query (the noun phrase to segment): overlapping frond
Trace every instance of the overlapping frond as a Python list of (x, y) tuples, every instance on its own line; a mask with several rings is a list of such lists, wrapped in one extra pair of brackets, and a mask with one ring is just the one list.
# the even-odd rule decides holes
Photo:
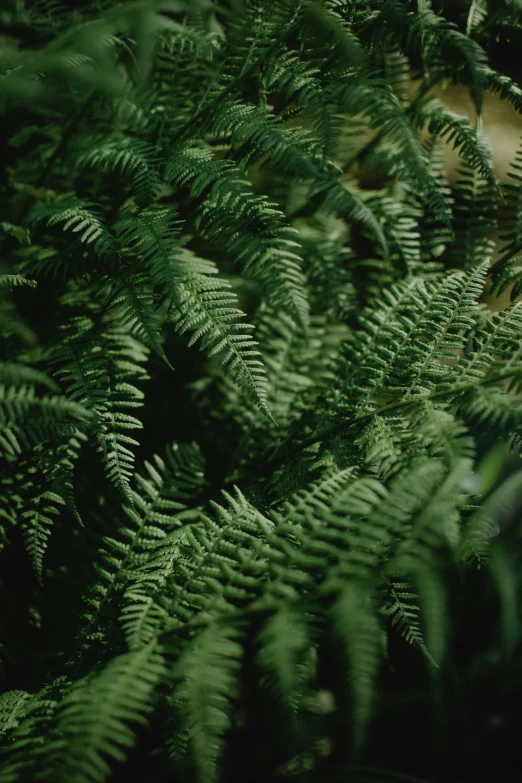
[[(216, 158), (209, 149), (188, 146), (175, 151), (168, 163), (165, 175), (167, 181), (179, 185), (190, 184), (191, 195), (198, 199), (205, 193), (205, 198), (198, 212), (198, 229), (204, 236), (242, 263), (245, 270), (250, 271), (263, 282), (274, 302), (290, 309), (291, 314), (304, 326), (308, 320), (308, 305), (306, 300), (298, 252), (299, 248), (295, 230), (284, 224), (281, 212), (265, 198), (254, 194), (249, 184), (231, 162)], [(233, 215), (235, 231), (230, 233), (228, 224)]]
[(87, 150), (77, 156), (77, 165), (94, 168), (101, 171), (116, 172), (127, 178), (131, 181), (137, 200), (147, 203), (152, 199), (160, 188), (161, 182), (158, 170), (158, 159), (153, 147), (146, 142), (132, 137), (109, 140), (105, 138), (92, 141)]
[[(354, 766), (367, 740), (392, 732), (381, 752), (407, 736), (401, 719), (387, 723), (387, 699), (403, 718), (402, 686), (423, 711), (426, 683), (436, 675), (441, 708), (448, 679), (473, 688), (475, 648), (460, 639), (496, 600), (499, 615), (476, 669), (507, 656), (511, 677), (521, 636), (519, 603), (522, 411), (522, 304), (489, 303), (510, 286), (512, 300), (522, 292), (521, 152), (516, 154), (509, 187), (497, 183), (480, 116), (486, 91), (522, 112), (522, 90), (495, 65), (521, 42), (521, 4), (468, 3), (458, 25), (449, 21), (449, 6), (422, 1), (194, 0), (78, 1), (3, 4), (0, 49), (0, 105), (4, 134), (0, 159), (0, 340), (0, 544), (3, 639), (0, 645), (0, 783), (94, 783), (137, 776), (204, 783), (282, 777), (333, 779), (349, 763), (348, 777), (376, 777)], [(469, 120), (444, 105), (448, 83), (470, 93), (476, 116)], [(438, 727), (468, 743), (451, 709)], [(459, 152), (462, 167), (456, 181), (447, 171), (446, 146)], [(490, 267), (498, 228), (501, 260)], [(136, 472), (135, 458), (155, 454)]]
[(457, 362), (478, 314), (477, 300), (483, 289), (487, 268), (484, 264), (467, 273), (457, 272), (440, 277), (435, 283), (414, 278), (386, 291), (384, 302), (361, 315), (361, 329), (356, 331), (352, 340), (346, 345), (342, 376), (342, 384), (335, 394), (338, 404), (360, 414), (378, 410), (378, 400), (401, 401), (418, 394), (424, 394), (452, 380), (458, 383), (450, 367)]
[(436, 98), (431, 97), (415, 107), (415, 119), (421, 129), (426, 127), (430, 133), (442, 139), (456, 150), (467, 163), (469, 167), (479, 174), (487, 183), (495, 187), (496, 181), (492, 165), (492, 153), (485, 135), (474, 128), (468, 119), (448, 111)]
[(73, 194), (65, 194), (48, 206), (41, 206), (33, 210), (28, 219), (30, 223), (42, 220), (46, 221), (47, 226), (51, 227), (62, 224), (62, 230), (78, 234), (82, 244), (88, 245), (92, 243), (95, 251), (100, 256), (110, 256), (115, 250), (115, 242), (95, 204), (75, 198)]
[(145, 463), (145, 476), (136, 472), (130, 492), (131, 505), (125, 507), (125, 520), (113, 534), (104, 538), (101, 560), (97, 566), (100, 581), (86, 598), (88, 609), (85, 618), (87, 625), (83, 635), (87, 641), (101, 637), (104, 619), (110, 615), (115, 602), (125, 596), (121, 619), (130, 649), (134, 649), (148, 642), (158, 628), (161, 612), (154, 599), (164, 588), (178, 555), (183, 533), (182, 522), (194, 516), (194, 512), (187, 510), (187, 501), (192, 501), (204, 484), (203, 463), (199, 450), (193, 445), (181, 446), (175, 443), (167, 449), (165, 459), (155, 456), (152, 463)]
[(216, 276), (218, 271), (213, 262), (193, 256), (185, 250), (178, 264), (178, 284), (176, 297), (170, 308), (169, 318), (179, 333), (192, 332), (189, 345), (201, 340), (201, 349), (207, 351), (209, 358), (221, 355), (220, 364), (232, 377), (239, 387), (270, 417), (270, 413), (267, 403), (265, 371), (257, 345), (250, 333), (254, 327), (239, 321), (244, 315), (237, 306), (237, 299), (228, 282)]
[(136, 727), (146, 723), (146, 716), (151, 712), (155, 695), (155, 687), (165, 675), (164, 660), (156, 641), (138, 650), (116, 657), (96, 675), (76, 682), (59, 704), (46, 751), (46, 759), (36, 774), (42, 779), (51, 777), (58, 781), (88, 781), (94, 783), (108, 780), (111, 769), (111, 762), (124, 760), (129, 750), (135, 743)]
[(126, 409), (142, 407), (143, 392), (133, 384), (147, 378), (143, 365), (147, 357), (147, 349), (128, 334), (128, 330), (117, 323), (113, 323), (102, 329), (89, 317), (75, 318), (64, 324), (59, 340), (53, 347), (50, 359), (53, 364), (58, 366), (55, 373), (66, 386), (70, 405), (82, 405), (89, 411), (93, 419), (92, 428), (109, 478), (126, 498), (130, 498), (129, 481), (133, 471), (134, 455), (128, 447), (137, 445), (137, 441), (128, 435), (127, 431), (141, 429), (142, 424), (136, 417), (127, 413)]
[(227, 730), (231, 727), (231, 713), (234, 700), (238, 699), (240, 693), (239, 678), (243, 649), (238, 639), (240, 632), (232, 627), (214, 625), (209, 627), (188, 644), (176, 663), (174, 677), (177, 682), (171, 697), (171, 705), (181, 717), (188, 741), (184, 749), (189, 758), (179, 753), (180, 742), (177, 743), (176, 761), (182, 768), (188, 763), (195, 771), (198, 783), (214, 783), (220, 778), (219, 765), (224, 749)]

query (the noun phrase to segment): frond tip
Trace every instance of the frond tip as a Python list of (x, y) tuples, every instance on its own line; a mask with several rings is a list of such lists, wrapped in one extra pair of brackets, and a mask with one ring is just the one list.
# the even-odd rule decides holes
[(239, 322), (244, 315), (237, 307), (237, 301), (228, 282), (217, 276), (217, 268), (212, 262), (192, 256), (185, 251), (183, 264), (179, 275), (177, 296), (170, 309), (170, 317), (180, 335), (192, 330), (189, 346), (201, 340), (201, 350), (206, 350), (209, 358), (222, 354), (220, 364), (246, 393), (270, 417), (267, 401), (267, 387), (265, 371), (257, 345), (249, 333), (254, 327)]

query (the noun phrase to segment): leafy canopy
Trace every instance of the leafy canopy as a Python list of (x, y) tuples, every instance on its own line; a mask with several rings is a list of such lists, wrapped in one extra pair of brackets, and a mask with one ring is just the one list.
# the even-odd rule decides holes
[[(512, 2), (490, 17), (486, 2), (469, 2), (459, 27), (424, 2), (389, 0), (297, 0), (77, 2), (4, 3), (0, 44), (0, 109), (2, 113), (0, 324), (3, 351), (0, 366), (0, 543), (3, 626), (0, 783), (39, 781), (90, 783), (109, 781), (153, 736), (158, 753), (147, 755), (145, 778), (216, 783), (236, 778), (235, 758), (244, 742), (263, 781), (279, 774), (326, 780), (316, 740), (326, 734), (325, 692), (337, 719), (339, 763), (361, 759), (397, 635), (425, 662), (428, 675), (442, 683), (452, 653), (450, 600), (477, 569), (498, 588), (504, 653), (517, 648), (518, 538), (506, 529), (520, 504), (522, 481), (515, 457), (522, 435), (522, 152), (516, 154), (508, 187), (498, 185), (480, 120), (484, 97), (490, 90), (522, 112), (521, 88), (489, 62), (488, 51), (499, 36), (519, 36), (521, 8)], [(471, 94), (477, 121), (452, 113), (431, 93), (434, 85), (456, 83)], [(460, 174), (450, 189), (443, 160), (447, 143), (460, 153)], [(490, 309), (483, 295), (490, 278), (492, 296), (511, 291)], [(484, 434), (505, 444), (484, 457)]]

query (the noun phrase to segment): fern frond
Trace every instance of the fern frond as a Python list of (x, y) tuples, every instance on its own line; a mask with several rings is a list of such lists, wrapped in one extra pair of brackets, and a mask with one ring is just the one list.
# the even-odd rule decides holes
[(158, 157), (153, 147), (144, 141), (128, 137), (114, 140), (101, 139), (92, 141), (87, 150), (77, 156), (77, 165), (94, 168), (103, 172), (117, 172), (131, 180), (137, 199), (146, 204), (152, 200), (160, 188), (161, 180), (158, 171)]
[(392, 626), (411, 644), (418, 647), (431, 661), (424, 639), (421, 627), (420, 616), (419, 596), (413, 591), (409, 583), (396, 578), (389, 580), (386, 586), (387, 598), (387, 603), (383, 610), (386, 615), (390, 617)]
[(282, 128), (279, 120), (273, 116), (259, 111), (256, 107), (234, 100), (221, 102), (211, 121), (210, 130), (219, 139), (229, 139), (231, 144), (241, 143), (235, 157), (243, 163), (247, 171), (254, 163), (266, 158), (286, 176), (308, 179), (316, 174), (315, 159), (317, 142), (306, 128)]
[[(507, 659), (515, 652), (520, 636), (520, 632), (517, 619), (519, 608), (519, 595), (520, 581), (516, 562), (508, 548), (493, 542), (491, 549), (488, 566), (496, 587), (500, 605), (500, 629), (503, 651)], [(520, 493), (517, 498), (518, 504), (520, 501)]]
[(444, 410), (442, 406), (437, 405), (437, 401), (425, 400), (411, 418), (411, 430), (417, 435), (418, 443), (429, 444), (428, 451), (430, 456), (443, 459), (449, 467), (462, 459), (472, 460), (475, 456), (475, 442), (464, 423), (450, 411)]
[(397, 147), (400, 157), (403, 177), (408, 178), (416, 192), (422, 193), (423, 202), (428, 206), (445, 222), (449, 222), (446, 203), (442, 198), (431, 177), (419, 143), (417, 132), (411, 120), (403, 111), (398, 99), (392, 92), (387, 84), (377, 79), (365, 79), (358, 82), (354, 78), (349, 86), (337, 87), (331, 97), (338, 102), (340, 110), (354, 116), (362, 114), (369, 117), (369, 128), (379, 128), (379, 139), (387, 139)]
[(272, 531), (273, 523), (249, 502), (237, 488), (234, 495), (223, 492), (226, 506), (212, 503), (215, 513), (214, 517), (203, 515), (199, 523), (185, 527), (181, 532), (177, 554), (178, 562), (169, 589), (172, 598), (170, 603), (171, 621), (168, 626), (174, 628), (188, 622), (204, 612), (211, 615), (233, 610), (236, 602), (258, 597), (261, 587), (259, 575), (268, 564), (262, 550), (266, 535)]
[(436, 14), (426, 2), (420, 9), (413, 9), (399, 0), (385, 0), (371, 27), (375, 43), (379, 40), (390, 46), (398, 47), (409, 56), (420, 54), (431, 84), (447, 76), (458, 82), (468, 86), (477, 111), (481, 112), (484, 90), (484, 68), (486, 64), (486, 54), (477, 42), (458, 30), (457, 26)]
[(192, 330), (189, 346), (201, 339), (201, 349), (208, 352), (209, 358), (223, 353), (220, 364), (246, 393), (270, 418), (267, 400), (265, 372), (256, 343), (248, 332), (254, 328), (248, 324), (237, 323), (244, 315), (236, 306), (237, 300), (228, 282), (217, 277), (217, 267), (211, 262), (183, 251), (183, 267), (179, 262), (177, 295), (168, 315), (180, 335)]
[(18, 363), (1, 361), (0, 364), (0, 382), (7, 386), (13, 386), (17, 385), (22, 386), (29, 384), (40, 384), (55, 392), (60, 391), (55, 382), (45, 373), (31, 366)]
[(3, 733), (14, 729), (18, 724), (26, 709), (27, 703), (31, 698), (31, 694), (22, 690), (12, 690), (3, 693), (0, 699), (0, 729)]
[(310, 645), (309, 632), (305, 617), (283, 604), (281, 609), (266, 620), (260, 632), (258, 640), (259, 648), (256, 661), (263, 678), (263, 685), (271, 691), (278, 702), (292, 714), (298, 711), (306, 682), (302, 675), (306, 673), (301, 670), (303, 655)]
[(492, 293), (497, 296), (504, 292), (509, 286), (514, 285), (510, 293), (512, 300), (518, 298), (522, 289), (522, 282), (519, 271), (520, 257), (522, 250), (522, 222), (521, 218), (522, 192), (522, 150), (518, 149), (508, 175), (512, 181), (504, 185), (505, 197), (505, 210), (502, 223), (503, 233), (499, 234), (502, 241), (501, 255), (492, 270), (492, 276), (493, 282)]
[[(472, 345), (466, 357), (458, 363), (456, 377), (469, 381), (469, 385), (461, 398), (459, 410), (461, 416), (466, 416), (472, 421), (479, 421), (483, 424), (490, 422), (503, 430), (509, 423), (516, 428), (520, 421), (521, 410), (519, 400), (512, 394), (520, 386), (519, 373), (519, 363), (520, 349), (517, 335), (520, 328), (520, 320), (522, 313), (520, 303), (514, 303), (504, 311), (488, 315), (474, 332)], [(497, 371), (501, 377), (496, 379)], [(503, 379), (503, 371), (507, 376)]]
[(359, 751), (363, 744), (368, 722), (373, 710), (378, 674), (382, 657), (382, 633), (372, 594), (365, 587), (354, 582), (347, 584), (338, 597), (331, 610), (334, 631), (345, 652), (347, 658), (352, 700), (352, 739), (355, 752)]
[(414, 574), (414, 583), (419, 594), (423, 619), (424, 635), (427, 649), (436, 667), (440, 667), (444, 662), (447, 645), (447, 626), (448, 598), (446, 586), (439, 568), (422, 567)]
[(28, 286), (34, 288), (37, 284), (35, 280), (28, 279), (24, 275), (18, 274), (0, 274), (0, 289), (11, 289), (18, 286)]
[(474, 326), (478, 309), (476, 300), (482, 292), (488, 265), (483, 264), (466, 273), (458, 272), (444, 276), (434, 283), (413, 279), (386, 291), (385, 300), (380, 307), (361, 316), (361, 327), (345, 350), (346, 363), (341, 372), (343, 379), (341, 390), (336, 395), (340, 404), (350, 406), (350, 399), (356, 399), (356, 410), (368, 413), (376, 408), (378, 399), (396, 400), (398, 394), (407, 397), (433, 389), (448, 379), (448, 368), (441, 360), (455, 363), (465, 344), (466, 336)]
[(47, 226), (52, 227), (63, 223), (62, 230), (79, 234), (80, 242), (86, 245), (92, 244), (97, 254), (101, 257), (109, 257), (115, 252), (116, 244), (114, 239), (104, 222), (97, 206), (89, 201), (76, 198), (73, 193), (68, 193), (58, 198), (49, 206), (40, 206), (32, 211), (27, 219), (29, 223), (45, 220)]
[[(165, 177), (168, 181), (178, 185), (190, 184), (191, 196), (198, 198), (205, 192), (206, 198), (198, 214), (198, 228), (203, 236), (242, 262), (244, 268), (262, 281), (274, 302), (286, 307), (301, 324), (308, 323), (308, 304), (306, 300), (304, 283), (300, 269), (299, 247), (294, 229), (284, 225), (282, 213), (263, 197), (254, 195), (249, 184), (230, 161), (216, 159), (209, 149), (186, 146), (175, 151), (167, 165)], [(233, 214), (235, 223), (235, 232), (229, 233), (229, 221)]]
[(522, 89), (508, 76), (486, 68), (485, 71), (485, 89), (489, 91), (492, 95), (497, 96), (511, 105), (517, 112), (522, 113)]
[(161, 322), (157, 314), (152, 287), (152, 281), (146, 272), (131, 267), (121, 271), (118, 277), (102, 277), (100, 293), (106, 300), (109, 310), (114, 309), (121, 324), (129, 329), (130, 333), (138, 340), (153, 351), (172, 369), (163, 348), (160, 328)]
[(153, 281), (161, 290), (161, 294), (171, 302), (176, 296), (178, 284), (177, 265), (177, 259), (181, 245), (179, 234), (181, 223), (173, 219), (173, 214), (170, 209), (150, 208), (136, 211), (131, 209), (122, 213), (116, 225), (116, 230), (122, 244), (130, 249), (133, 254), (145, 265)]
[(174, 670), (174, 677), (178, 682), (170, 700), (183, 717), (183, 724), (188, 737), (187, 749), (198, 783), (214, 783), (219, 780), (219, 765), (223, 752), (225, 735), (231, 726), (231, 715), (234, 704), (239, 695), (239, 674), (243, 652), (242, 646), (239, 642), (240, 634), (236, 628), (212, 624), (188, 644), (178, 660)]
[(136, 725), (147, 724), (147, 716), (152, 710), (156, 686), (165, 676), (166, 671), (163, 657), (157, 643), (153, 642), (137, 651), (115, 657), (97, 676), (78, 681), (64, 697), (57, 711), (55, 726), (46, 749), (40, 775), (43, 780), (43, 773), (57, 781), (85, 781), (100, 783), (107, 780), (113, 763), (123, 761), (135, 742)]
[(341, 118), (334, 115), (328, 103), (328, 96), (320, 77), (320, 66), (311, 62), (304, 61), (293, 51), (282, 52), (280, 57), (266, 63), (265, 70), (265, 77), (268, 88), (276, 92), (283, 93), (290, 104), (294, 103), (312, 126), (315, 134), (320, 139), (323, 160), (330, 160), (334, 158), (338, 145), (338, 140), (341, 124)]
[(6, 743), (3, 749), (3, 756), (0, 771), (0, 783), (14, 783), (21, 779), (35, 779), (40, 769), (38, 765), (41, 760), (43, 737), (47, 736), (52, 724), (56, 711), (60, 694), (60, 685), (63, 685), (63, 677), (61, 682), (54, 682), (43, 688), (39, 693), (24, 695), (19, 691), (11, 691), (4, 694), (3, 698), (13, 709), (11, 720), (8, 718), (9, 727), (5, 727), (5, 735)]
[(131, 338), (126, 329), (116, 324), (106, 327), (102, 333), (91, 318), (73, 318), (63, 329), (60, 342), (56, 343), (51, 352), (50, 361), (59, 366), (55, 374), (68, 384), (67, 391), (74, 404), (80, 401), (91, 413), (93, 420), (93, 428), (98, 444), (98, 450), (102, 453), (108, 476), (125, 497), (129, 498), (129, 480), (133, 472), (134, 456), (128, 445), (138, 445), (134, 439), (126, 435), (125, 431), (142, 428), (141, 422), (135, 417), (123, 412), (125, 409), (140, 407), (144, 394), (130, 382), (147, 378), (142, 366), (147, 357), (147, 351), (141, 344)]
[(431, 97), (415, 106), (415, 121), (421, 129), (426, 127), (430, 133), (442, 139), (461, 155), (471, 169), (482, 177), (484, 181), (496, 188), (496, 180), (492, 165), (492, 152), (485, 135), (474, 128), (468, 119), (453, 113), (444, 107), (442, 103), (435, 98)]
[(38, 396), (32, 386), (8, 386), (0, 385), (0, 426), (11, 425), (19, 426), (24, 425), (26, 436), (33, 439), (37, 438), (37, 428), (41, 426), (64, 432), (74, 427), (79, 423), (87, 422), (92, 419), (92, 415), (88, 409), (77, 403), (62, 396)]
[[(450, 228), (432, 211), (425, 209), (419, 220), (419, 225), (423, 258), (430, 261), (440, 258), (450, 243), (454, 240), (454, 236)], [(454, 202), (446, 170), (446, 164), (444, 144), (440, 137), (430, 135), (423, 146), (431, 175), (437, 183), (439, 191), (446, 202), (447, 213), (451, 215), (452, 207)]]
[(43, 491), (32, 498), (22, 515), (21, 529), (25, 540), (25, 544), (34, 569), (41, 580), (43, 556), (47, 546), (47, 542), (53, 522), (52, 517), (59, 514), (59, 506), (66, 502), (57, 494), (50, 491)]
[[(163, 615), (153, 600), (165, 585), (177, 558), (181, 539), (177, 534), (183, 520), (190, 517), (193, 512), (187, 512), (186, 500), (192, 500), (204, 483), (203, 462), (197, 446), (174, 444), (167, 449), (165, 460), (155, 454), (153, 463), (145, 463), (145, 476), (136, 473), (130, 491), (131, 505), (125, 507), (126, 520), (118, 528), (114, 535), (104, 537), (100, 562), (95, 566), (101, 580), (85, 600), (89, 608), (85, 617), (87, 624), (82, 636), (87, 640), (98, 637), (105, 616), (110, 614), (114, 601), (125, 593), (125, 602), (122, 612), (121, 621), (131, 649), (143, 645), (143, 624), (157, 631), (157, 619)], [(149, 611), (153, 617), (147, 620)], [(150, 629), (146, 635), (151, 636)]]
[(405, 454), (411, 455), (421, 451), (424, 442), (416, 431), (409, 428), (406, 421), (400, 416), (389, 414), (390, 415), (374, 416), (369, 425), (364, 428), (357, 439), (357, 444), (361, 449), (367, 466), (375, 471), (376, 475), (381, 479), (388, 479), (398, 470), (402, 467)]
[(448, 469), (441, 463), (433, 460), (432, 464), (428, 463), (431, 482), (430, 494), (423, 509), (419, 511), (413, 521), (403, 533), (402, 539), (397, 547), (393, 565), (402, 573), (416, 573), (421, 571), (432, 570), (441, 554), (455, 553), (460, 542), (460, 513), (468, 498), (465, 488), (472, 475), (472, 462), (464, 458)]
[(74, 516), (79, 520), (74, 497), (73, 484), (73, 471), (85, 434), (79, 431), (56, 445), (54, 449), (49, 450), (48, 443), (27, 443), (24, 438), (24, 433), (18, 433), (18, 441), (12, 431), (7, 430), (1, 434), (0, 441), (11, 433), (11, 440), (7, 442), (5, 467), (9, 469), (2, 481), (5, 505), (0, 514), (12, 526), (19, 524), (33, 568), (38, 579), (42, 582), (42, 564), (54, 518), (60, 514), (60, 508), (67, 505)]
[[(421, 727), (430, 683), (442, 707), (449, 678), (465, 682), (467, 696), (489, 682), (518, 688), (520, 532), (515, 528), (522, 506), (522, 478), (516, 462), (522, 441), (522, 303), (491, 305), (489, 293), (522, 294), (522, 149), (516, 154), (508, 187), (497, 183), (481, 116), (486, 91), (522, 113), (522, 90), (501, 69), (522, 40), (522, 0), (503, 3), (468, 0), (464, 13), (432, 0), (229, 0), (136, 0), (119, 4), (111, 0), (9, 0), (0, 11), (0, 107), (3, 135), (0, 141), (0, 340), (0, 592), (3, 598), (0, 680), (0, 783), (100, 783), (134, 777), (204, 783), (281, 777), (391, 779), (401, 775), (357, 765), (367, 737), (379, 745), (383, 767), (407, 735), (411, 698)], [(466, 760), (475, 749), (458, 708), (442, 717), (435, 769), (448, 769), (446, 738), (458, 736)], [(470, 120), (445, 106), (446, 85), (471, 94), (475, 114)], [(474, 739), (492, 746), (505, 711), (475, 721)], [(392, 756), (396, 769), (410, 767), (407, 744)], [(461, 157), (457, 182), (448, 166), (448, 145)], [(499, 634), (484, 626), (498, 603)], [(154, 455), (136, 472), (134, 459), (143, 453)], [(445, 666), (450, 629), (456, 654)]]
[(452, 225), (455, 236), (455, 240), (448, 255), (456, 267), (465, 268), (483, 262), (484, 258), (490, 258), (495, 247), (490, 235), (496, 226), (497, 197), (492, 185), (485, 182), (481, 176), (468, 166), (464, 165), (458, 172), (460, 176), (456, 183), (453, 191), (455, 202), (453, 207), (454, 217)]
[(31, 245), (31, 240), (29, 232), (27, 228), (23, 226), (14, 225), (3, 220), (0, 224), (0, 229), (6, 234), (13, 237), (22, 245)]
[(489, 560), (491, 539), (498, 535), (501, 529), (520, 506), (522, 495), (522, 473), (518, 471), (509, 477), (485, 499), (483, 503), (470, 518), (464, 526), (460, 554), (465, 563), (475, 561), (479, 568)]
[(399, 51), (392, 50), (384, 54), (385, 64), (384, 63), (386, 80), (390, 85), (394, 93), (398, 98), (401, 104), (405, 106), (408, 102), (408, 91), (410, 75), (410, 64), (407, 57)]
[(486, 18), (488, 13), (486, 0), (472, 0), (468, 14), (466, 24), (466, 31), (467, 35), (471, 34), (477, 26), (481, 25)]
[(363, 227), (379, 241), (385, 254), (389, 251), (386, 235), (378, 217), (373, 213), (369, 200), (357, 186), (355, 182), (345, 179), (341, 182), (329, 180), (323, 181), (319, 177), (310, 191), (311, 197), (322, 193), (326, 194), (324, 205), (338, 215)]

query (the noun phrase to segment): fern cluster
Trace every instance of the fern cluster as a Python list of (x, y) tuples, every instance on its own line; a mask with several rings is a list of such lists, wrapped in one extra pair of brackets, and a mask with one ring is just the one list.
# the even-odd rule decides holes
[[(145, 779), (208, 783), (239, 779), (378, 780), (365, 762), (372, 758), (371, 728), (386, 700), (387, 675), (408, 652), (442, 693), (454, 669), (455, 606), (476, 577), (495, 587), (499, 607), (498, 648), (511, 661), (519, 643), (518, 511), (522, 496), (518, 454), (522, 433), (522, 150), (513, 162), (510, 186), (499, 186), (481, 124), (483, 98), (489, 90), (522, 111), (521, 88), (487, 58), (500, 37), (520, 38), (522, 6), (464, 2), (458, 25), (425, 0), (134, 0), (127, 3), (38, 1), (4, 3), (0, 56), (3, 145), (0, 293), (0, 528), (2, 604), (1, 783), (131, 780), (134, 762)], [(431, 90), (449, 81), (470, 91), (477, 120), (450, 112)], [(443, 160), (446, 143), (460, 154), (460, 176), (450, 189)], [(489, 300), (509, 289), (512, 302)]]

